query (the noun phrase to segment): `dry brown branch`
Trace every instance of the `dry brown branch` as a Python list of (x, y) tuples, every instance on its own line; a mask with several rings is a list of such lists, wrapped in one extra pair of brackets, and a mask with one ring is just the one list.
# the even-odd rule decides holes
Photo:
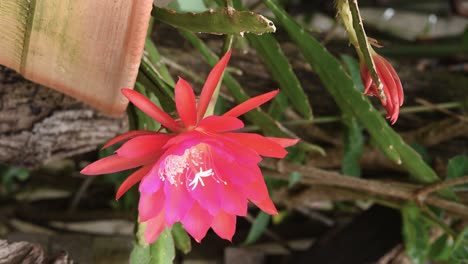
[[(278, 162), (266, 160), (261, 163), (263, 167), (281, 172), (283, 179), (292, 172), (298, 172), (303, 175), (302, 182), (307, 184), (332, 186), (345, 188), (368, 193), (372, 196), (380, 198), (389, 198), (417, 202), (415, 192), (421, 188), (421, 186), (413, 184), (390, 181), (371, 180), (351, 177), (340, 174), (335, 172), (327, 171), (309, 166), (305, 166), (284, 162)], [(428, 196), (425, 201), (425, 204), (436, 206), (444, 209), (449, 212), (463, 217), (468, 219), (468, 206), (454, 201), (447, 200), (433, 194)]]

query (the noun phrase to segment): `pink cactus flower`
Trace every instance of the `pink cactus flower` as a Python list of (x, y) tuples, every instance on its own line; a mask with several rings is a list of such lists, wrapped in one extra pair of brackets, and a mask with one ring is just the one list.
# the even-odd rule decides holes
[(122, 89), (122, 93), (136, 106), (167, 129), (170, 133), (140, 130), (127, 132), (109, 141), (103, 148), (126, 141), (114, 154), (94, 162), (80, 172), (87, 175), (105, 174), (135, 168), (139, 168), (123, 182), (116, 194), (117, 200), (131, 187), (140, 181), (139, 219), (147, 224), (144, 237), (148, 243), (154, 242), (166, 227), (170, 227), (176, 222), (181, 222), (189, 234), (198, 242), (202, 240), (210, 227), (222, 238), (231, 240), (236, 228), (236, 216), (245, 216), (247, 212), (247, 204), (249, 200), (266, 213), (276, 214), (277, 210), (270, 198), (261, 171), (258, 166), (262, 156), (278, 158), (283, 158), (287, 153), (284, 148), (296, 144), (298, 140), (294, 139), (265, 137), (258, 134), (235, 132), (245, 126), (238, 117), (272, 99), (279, 91), (274, 91), (252, 98), (235, 107), (221, 116), (212, 115), (204, 117), (210, 100), (230, 57), (229, 51), (213, 69), (207, 79), (197, 104), (192, 86), (180, 77), (175, 88), (175, 99), (179, 120), (175, 120), (144, 96), (132, 89)]
[(373, 60), (376, 67), (377, 73), (383, 85), (383, 89), (386, 100), (383, 99), (379, 94), (378, 87), (373, 82), (366, 64), (362, 60), (360, 68), (361, 78), (365, 86), (364, 94), (371, 96), (376, 96), (380, 99), (381, 103), (385, 108), (387, 112), (386, 118), (390, 120), (392, 125), (396, 122), (398, 118), (400, 106), (403, 104), (404, 96), (401, 82), (398, 75), (391, 64), (386, 59), (375, 52), (373, 52)]

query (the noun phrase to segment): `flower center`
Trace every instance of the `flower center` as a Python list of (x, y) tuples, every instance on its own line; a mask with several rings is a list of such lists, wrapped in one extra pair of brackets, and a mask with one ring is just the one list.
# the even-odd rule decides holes
[(168, 155), (165, 159), (159, 170), (159, 175), (162, 181), (168, 180), (173, 185), (177, 186), (186, 183), (188, 188), (191, 190), (195, 190), (198, 186), (204, 187), (206, 184), (205, 180), (210, 180), (215, 183), (222, 183), (226, 185), (228, 183), (221, 179), (219, 175), (216, 171), (213, 165), (213, 160), (211, 147), (208, 144), (200, 143), (185, 150), (182, 155)]

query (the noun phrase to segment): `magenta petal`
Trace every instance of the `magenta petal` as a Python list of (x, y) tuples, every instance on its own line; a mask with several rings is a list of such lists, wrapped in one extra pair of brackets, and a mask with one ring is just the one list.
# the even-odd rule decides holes
[(213, 216), (211, 215), (196, 202), (195, 202), (192, 207), (187, 213), (181, 221), (186, 230), (196, 241), (200, 243), (205, 236), (213, 221)]
[(166, 214), (166, 221), (168, 224), (172, 224), (176, 222), (181, 221), (194, 204), (194, 200), (193, 199), (188, 192), (184, 184), (176, 186), (171, 184), (170, 182), (166, 181), (165, 183), (164, 190), (166, 198), (165, 202)]
[(142, 179), (139, 188), (139, 192), (144, 193), (151, 194), (159, 190), (163, 184), (163, 181), (160, 176), (159, 173), (160, 161), (153, 166), (146, 176)]
[[(196, 185), (189, 186), (189, 181), (187, 181), (187, 187), (188, 191), (195, 201), (196, 201), (205, 209), (212, 215), (217, 214), (220, 209), (222, 196), (221, 191), (223, 187), (224, 183), (222, 182), (218, 182), (213, 178), (216, 176), (209, 176), (211, 177), (206, 177), (202, 179), (203, 183), (199, 183), (195, 186)], [(190, 180), (191, 181), (193, 180), (193, 176)]]
[(152, 161), (153, 157), (147, 157), (147, 156), (135, 159), (131, 159), (119, 156), (115, 154), (110, 156), (109, 156), (96, 161), (90, 164), (81, 170), (81, 173), (87, 175), (95, 175), (112, 173), (116, 172), (130, 169), (135, 168), (148, 163)]
[(137, 136), (147, 135), (151, 135), (158, 134), (157, 132), (144, 130), (133, 130), (117, 136), (107, 142), (101, 149), (105, 149), (113, 145), (122, 141), (127, 140), (133, 138)]
[(152, 167), (152, 165), (147, 165), (137, 170), (130, 175), (125, 180), (120, 186), (116, 194), (116, 199), (118, 200), (125, 193), (134, 185), (140, 181), (150, 170)]
[(140, 221), (145, 222), (152, 218), (156, 217), (161, 211), (163, 207), (164, 203), (164, 190), (160, 190), (156, 192), (151, 194), (144, 193), (140, 193), (140, 196), (138, 209), (139, 213)]
[(275, 142), (257, 134), (247, 133), (226, 133), (222, 135), (227, 137), (240, 143), (240, 144), (250, 148), (254, 150), (259, 154), (263, 156), (279, 158), (284, 158), (287, 154), (287, 152), (282, 146)]
[(216, 133), (231, 131), (243, 128), (244, 126), (243, 122), (239, 119), (234, 117), (222, 116), (209, 116), (200, 121), (197, 127), (202, 130), (204, 131)]
[(144, 235), (145, 241), (149, 244), (150, 244), (157, 240), (157, 239), (163, 230), (165, 229), (166, 225), (164, 221), (164, 210), (161, 210), (160, 214), (146, 222), (146, 227)]
[(244, 186), (243, 191), (247, 198), (248, 199), (252, 201), (263, 201), (267, 199), (269, 199), (269, 195), (268, 190), (265, 183), (263, 179), (249, 183), (251, 184)]
[(224, 188), (221, 198), (221, 208), (228, 213), (240, 216), (246, 216), (247, 212), (247, 207), (248, 201), (243, 194), (235, 185), (228, 183)]
[(231, 51), (228, 51), (218, 62), (213, 68), (209, 74), (205, 83), (202, 89), (198, 103), (197, 116), (197, 120), (201, 120), (204, 116), (210, 101), (215, 90), (230, 58), (231, 54)]
[(226, 116), (237, 117), (246, 113), (254, 109), (267, 102), (273, 98), (278, 94), (279, 90), (275, 90), (275, 91), (270, 92), (251, 98), (236, 106), (224, 114), (223, 116)]
[(186, 127), (194, 126), (197, 122), (196, 103), (194, 94), (193, 89), (188, 82), (181, 78), (179, 78), (175, 88), (175, 99), (177, 111), (181, 120)]
[(231, 241), (236, 229), (236, 216), (222, 211), (220, 211), (214, 218), (212, 223), (211, 226), (215, 233), (222, 238)]
[(224, 154), (213, 151), (212, 153), (214, 162), (215, 173), (229, 184), (234, 184), (242, 187), (248, 184), (253, 181), (263, 179), (261, 172), (256, 163), (252, 163), (241, 159), (234, 159), (230, 161), (225, 157), (229, 154)]
[(121, 91), (135, 106), (159, 123), (163, 126), (174, 132), (180, 132), (181, 128), (170, 116), (143, 95), (131, 89), (123, 88)]
[(157, 159), (163, 152), (162, 148), (166, 143), (170, 139), (174, 136), (166, 134), (156, 134), (154, 135), (145, 135), (136, 137), (128, 141), (121, 146), (116, 152), (119, 156), (131, 158), (138, 158), (146, 156), (151, 156)]
[(162, 148), (167, 149), (173, 146), (176, 147), (180, 146), (181, 143), (186, 142), (196, 141), (200, 142), (202, 138), (206, 137), (199, 132), (195, 130), (194, 130), (179, 134), (175, 136), (169, 140), (167, 142)]

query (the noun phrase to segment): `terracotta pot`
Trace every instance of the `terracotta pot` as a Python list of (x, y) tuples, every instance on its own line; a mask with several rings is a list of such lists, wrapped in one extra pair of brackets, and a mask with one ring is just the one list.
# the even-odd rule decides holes
[(0, 63), (19, 72), (28, 79), (57, 90), (81, 100), (110, 115), (117, 116), (123, 112), (128, 102), (120, 93), (122, 87), (133, 87), (137, 75), (151, 12), (153, 0), (0, 0)]

